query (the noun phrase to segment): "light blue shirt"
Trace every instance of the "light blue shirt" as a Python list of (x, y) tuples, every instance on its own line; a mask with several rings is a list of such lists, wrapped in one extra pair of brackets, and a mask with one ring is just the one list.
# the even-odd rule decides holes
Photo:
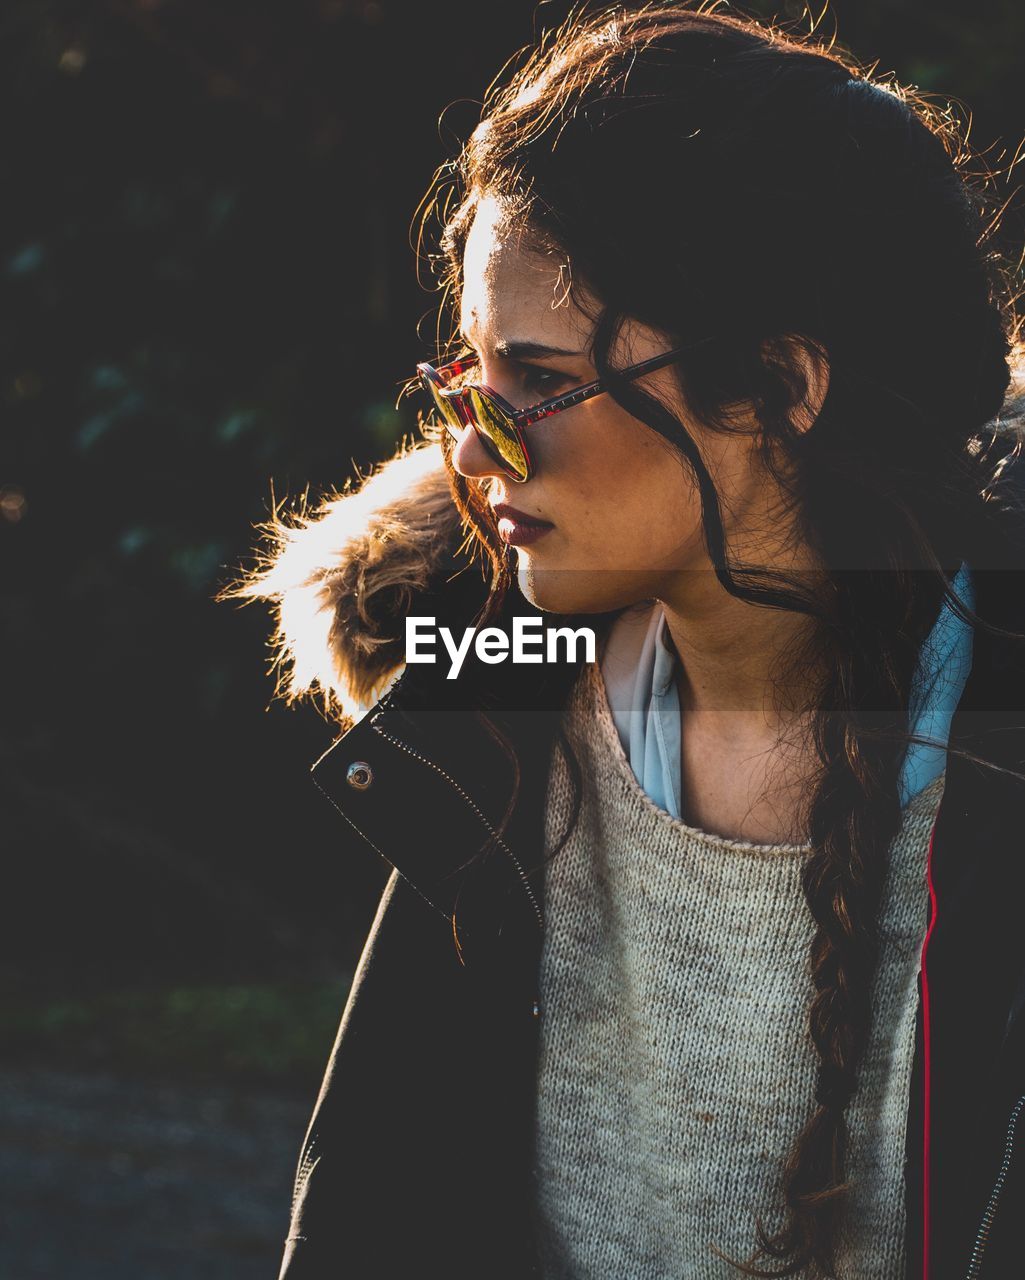
[[(658, 601), (647, 614), (619, 616), (611, 628), (601, 662), (602, 675), (618, 734), (636, 779), (651, 799), (674, 817), (681, 818), (681, 716), (675, 674), (676, 656), (666, 637), (666, 614)], [(901, 776), (902, 807), (943, 772), (951, 722), (972, 665), (972, 628), (954, 614), (946, 600), (921, 652), (912, 688), (911, 719), (914, 733), (930, 740), (933, 745), (909, 744)], [(957, 597), (974, 610), (974, 589), (968, 566), (963, 563), (952, 584)]]

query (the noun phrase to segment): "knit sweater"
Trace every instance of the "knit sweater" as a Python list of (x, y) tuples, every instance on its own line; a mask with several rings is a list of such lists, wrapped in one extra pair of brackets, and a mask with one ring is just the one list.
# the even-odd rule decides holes
[[(598, 665), (586, 665), (570, 695), (562, 722), (583, 774), (582, 804), (574, 835), (546, 868), (546, 932), (541, 961), (541, 1025), (536, 1122), (536, 1224), (545, 1280), (703, 1280), (737, 1275), (712, 1247), (741, 1260), (751, 1256), (759, 1214), (770, 1231), (781, 1224), (780, 1172), (783, 1159), (814, 1108), (817, 1060), (806, 1030), (811, 990), (807, 954), (813, 927), (799, 883), (805, 845), (757, 845), (696, 830), (654, 803), (639, 784), (623, 751)], [(848, 1117), (851, 1134), (848, 1166), (853, 1188), (839, 1255), (840, 1276), (856, 1280), (899, 1280), (903, 1275), (905, 1125), (913, 1057), (918, 968), (927, 919), (926, 850), (945, 774), (910, 800), (893, 846), (880, 920), (880, 959), (873, 995), (873, 1029)], [(568, 824), (572, 791), (564, 757), (553, 754), (545, 822), (549, 850)]]

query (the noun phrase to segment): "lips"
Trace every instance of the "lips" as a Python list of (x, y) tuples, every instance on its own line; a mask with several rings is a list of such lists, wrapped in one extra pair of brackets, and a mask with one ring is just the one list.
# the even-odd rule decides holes
[(518, 510), (506, 504), (497, 504), (492, 509), (497, 519), (510, 521), (515, 525), (525, 527), (550, 528), (555, 527), (552, 523)]
[(545, 521), (503, 504), (497, 504), (492, 508), (498, 520), (498, 533), (506, 544), (516, 547), (526, 546), (545, 536), (554, 526), (551, 522)]

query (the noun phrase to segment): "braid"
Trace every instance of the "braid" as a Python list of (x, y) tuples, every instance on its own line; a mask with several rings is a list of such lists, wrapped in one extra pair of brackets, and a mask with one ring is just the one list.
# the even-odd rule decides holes
[(777, 1271), (743, 1270), (762, 1275), (794, 1275), (810, 1262), (824, 1276), (834, 1276), (838, 1232), (849, 1186), (847, 1179), (848, 1127), (845, 1113), (857, 1086), (859, 1069), (872, 1025), (871, 997), (878, 952), (876, 925), (888, 868), (888, 850), (902, 820), (899, 789), (900, 743), (888, 730), (905, 730), (907, 717), (905, 695), (911, 676), (906, 653), (882, 655), (873, 641), (895, 631), (891, 618), (880, 617), (883, 587), (875, 574), (853, 573), (836, 579), (837, 633), (848, 640), (830, 675), (814, 733), (823, 770), (810, 802), (808, 828), (812, 848), (802, 875), (803, 890), (815, 928), (810, 949), (810, 974), (814, 992), (809, 1012), (810, 1037), (819, 1059), (814, 1110), (788, 1156), (783, 1167), (783, 1201), (788, 1214), (784, 1227), (772, 1236), (759, 1221), (757, 1233), (760, 1254), (788, 1263)]

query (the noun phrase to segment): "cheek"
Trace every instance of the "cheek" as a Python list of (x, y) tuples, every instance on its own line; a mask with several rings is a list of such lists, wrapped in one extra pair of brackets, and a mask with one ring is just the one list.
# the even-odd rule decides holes
[(593, 430), (575, 435), (576, 462), (559, 471), (567, 477), (566, 502), (572, 509), (568, 533), (579, 551), (591, 551), (607, 564), (625, 564), (635, 567), (661, 565), (683, 547), (690, 545), (701, 520), (696, 488), (685, 460), (660, 438), (625, 415), (625, 420), (596, 422)]

